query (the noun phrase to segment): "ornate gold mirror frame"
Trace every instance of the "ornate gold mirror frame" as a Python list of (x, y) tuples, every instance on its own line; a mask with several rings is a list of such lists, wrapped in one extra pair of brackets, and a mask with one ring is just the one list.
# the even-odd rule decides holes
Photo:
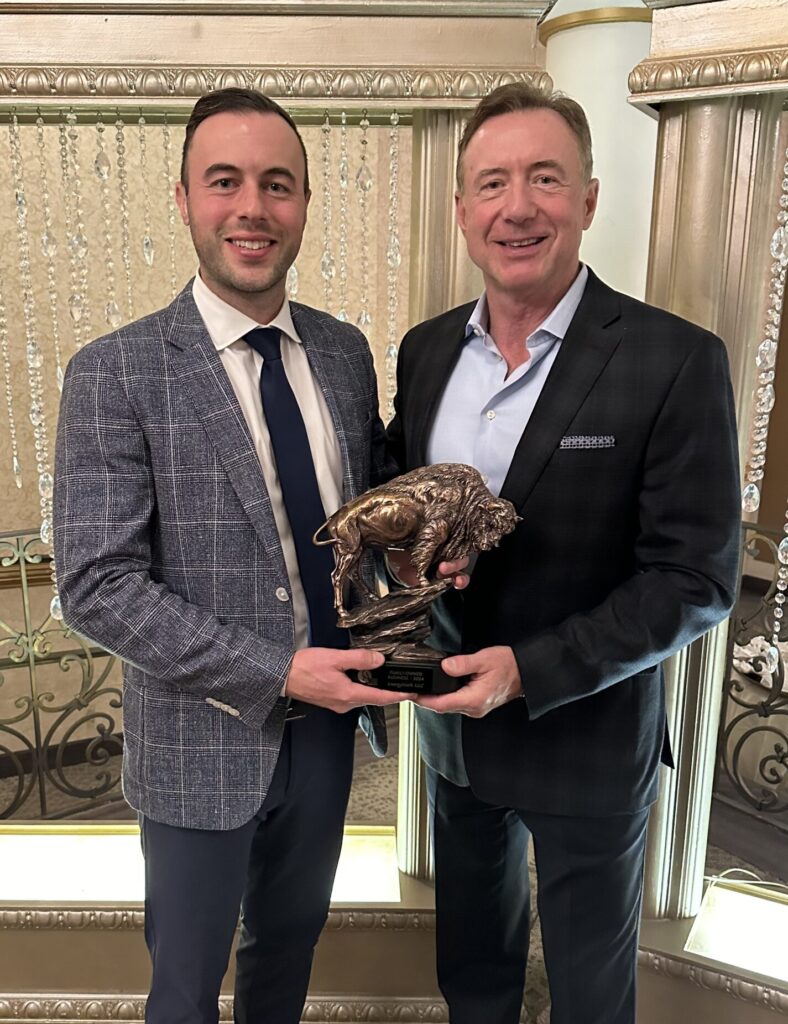
[[(116, 115), (184, 115), (203, 92), (230, 84), (258, 88), (286, 106), (300, 120), (313, 122), (327, 111), (405, 111), (412, 119), (413, 173), (409, 322), (416, 322), (469, 297), (477, 288), (474, 268), (469, 264), (452, 218), (453, 164), (463, 118), (480, 97), (503, 81), (522, 79), (548, 85), (535, 23), (549, 4), (545, 2), (383, 2), (365, 0), (281, 2), (200, 2), (36, 2), (27, 3), (0, 3), (0, 119), (48, 116), (65, 109), (84, 117), (107, 111)], [(426, 815), (413, 722), (406, 709), (401, 720), (398, 849), (401, 870), (422, 877), (428, 873)]]

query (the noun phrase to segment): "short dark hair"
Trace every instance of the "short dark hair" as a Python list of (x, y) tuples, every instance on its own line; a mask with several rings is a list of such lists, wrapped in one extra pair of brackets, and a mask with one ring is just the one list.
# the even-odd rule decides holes
[(534, 109), (544, 109), (551, 110), (563, 118), (577, 140), (584, 183), (590, 181), (593, 172), (592, 143), (590, 130), (585, 112), (578, 102), (559, 92), (547, 94), (535, 86), (524, 82), (515, 82), (500, 86), (491, 92), (479, 102), (466, 125), (460, 141), (456, 169), (457, 186), (461, 192), (463, 185), (462, 161), (469, 142), (485, 121), (503, 114)]
[(186, 127), (182, 153), (180, 180), (184, 187), (188, 189), (186, 169), (187, 157), (195, 131), (202, 122), (215, 115), (228, 112), (274, 114), (282, 118), (293, 130), (297, 138), (303, 155), (305, 167), (304, 182), (304, 193), (309, 193), (308, 161), (304, 142), (292, 117), (277, 103), (258, 91), (244, 88), (229, 87), (204, 94), (195, 104)]

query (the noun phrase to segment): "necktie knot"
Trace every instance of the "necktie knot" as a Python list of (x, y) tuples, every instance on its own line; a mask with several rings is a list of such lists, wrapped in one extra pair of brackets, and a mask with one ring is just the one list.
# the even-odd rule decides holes
[(280, 345), (281, 333), (277, 328), (256, 328), (249, 332), (245, 337), (246, 342), (261, 355), (265, 362), (281, 359), (281, 350)]

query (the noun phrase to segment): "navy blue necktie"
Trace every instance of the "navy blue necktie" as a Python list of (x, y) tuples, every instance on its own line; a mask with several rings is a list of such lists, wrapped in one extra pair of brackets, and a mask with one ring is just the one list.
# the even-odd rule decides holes
[(344, 648), (348, 646), (347, 632), (337, 628), (330, 575), (334, 567), (334, 559), (330, 546), (317, 547), (312, 541), (313, 535), (327, 518), (322, 504), (307, 434), (300, 409), (287, 377), (281, 355), (281, 334), (277, 328), (256, 328), (245, 336), (247, 343), (263, 357), (263, 365), (260, 380), (260, 390), (264, 415), (271, 440), (283, 498), (293, 536), (302, 584), (308, 608), (311, 646)]

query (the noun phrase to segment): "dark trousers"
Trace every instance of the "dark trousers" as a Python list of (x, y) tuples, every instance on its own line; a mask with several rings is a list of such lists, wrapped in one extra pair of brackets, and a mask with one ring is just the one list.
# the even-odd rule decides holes
[(152, 961), (152, 978), (145, 1019), (148, 1024), (217, 1024), (218, 998), (241, 908), (241, 936), (237, 956), (234, 1020), (240, 1024), (298, 1024), (304, 1006), (315, 944), (325, 923), (343, 832), (343, 824), (351, 782), (357, 713), (342, 715), (314, 708), (305, 718), (286, 723), (283, 741), (270, 789), (256, 817), (241, 827), (226, 831), (184, 829), (141, 818), (146, 883), (145, 934)]
[(429, 769), (428, 787), (433, 818), (436, 880), (438, 982), (449, 1007), (451, 1024), (517, 1024), (520, 1018), (529, 941), (530, 896), (527, 863), (528, 841), (533, 835), (538, 881), (538, 902), (545, 959), (551, 997), (551, 1024), (634, 1024), (636, 964), (646, 830), (648, 811), (601, 818), (564, 817), (489, 805), (477, 799), (469, 788), (457, 787)]

